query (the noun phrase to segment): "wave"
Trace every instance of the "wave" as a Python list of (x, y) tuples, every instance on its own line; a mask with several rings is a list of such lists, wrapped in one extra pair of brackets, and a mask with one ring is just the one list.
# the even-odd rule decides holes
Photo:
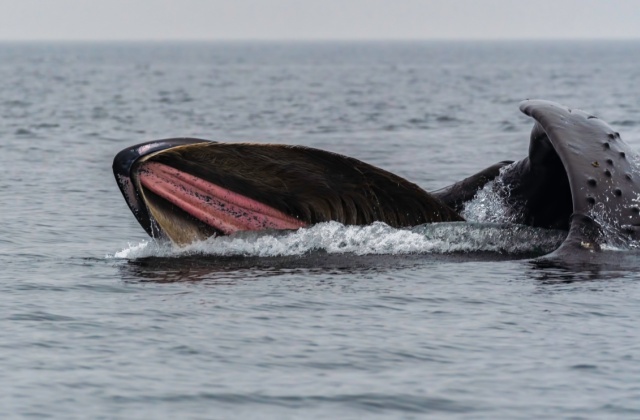
[(336, 222), (328, 222), (292, 231), (242, 232), (228, 236), (214, 237), (182, 247), (176, 246), (168, 242), (151, 240), (132, 245), (106, 258), (131, 259), (151, 257), (179, 257), (197, 255), (271, 257), (280, 256), (297, 256), (320, 251), (333, 254), (377, 255), (438, 254), (469, 252), (495, 252), (509, 254), (533, 253), (541, 255), (555, 250), (565, 238), (566, 232), (541, 229), (509, 224), (464, 222), (427, 224), (409, 229), (397, 229), (380, 222), (365, 226), (346, 226)]

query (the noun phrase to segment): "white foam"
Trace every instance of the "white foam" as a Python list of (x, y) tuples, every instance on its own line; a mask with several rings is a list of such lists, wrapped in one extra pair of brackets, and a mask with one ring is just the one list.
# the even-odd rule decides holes
[(329, 253), (350, 253), (358, 255), (383, 254), (418, 254), (464, 252), (499, 252), (503, 253), (550, 252), (558, 246), (564, 238), (563, 233), (514, 225), (483, 224), (473, 223), (440, 223), (423, 225), (412, 229), (397, 229), (380, 222), (365, 226), (346, 226), (336, 222), (327, 222), (294, 231), (256, 232), (244, 232), (234, 235), (211, 238), (182, 247), (152, 240), (132, 245), (107, 258), (128, 259), (151, 257), (176, 257), (194, 255), (240, 256), (253, 256), (264, 257), (301, 255), (316, 251), (323, 251)]
[(507, 201), (510, 195), (510, 190), (508, 186), (504, 184), (502, 177), (504, 173), (511, 169), (514, 163), (501, 168), (498, 176), (493, 180), (486, 183), (476, 194), (473, 199), (466, 203), (461, 213), (464, 218), (469, 221), (489, 223), (518, 223), (520, 218), (520, 214), (512, 205), (508, 205)]

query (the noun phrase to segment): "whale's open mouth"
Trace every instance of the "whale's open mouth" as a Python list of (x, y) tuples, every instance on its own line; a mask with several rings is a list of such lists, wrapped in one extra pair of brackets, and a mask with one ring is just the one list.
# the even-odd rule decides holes
[(127, 203), (139, 222), (152, 237), (167, 238), (180, 245), (218, 235), (228, 235), (240, 231), (296, 229), (320, 222), (333, 220), (346, 224), (362, 225), (382, 221), (393, 227), (407, 227), (435, 221), (461, 221), (462, 217), (419, 187), (395, 175), (355, 159), (320, 150), (297, 146), (219, 143), (196, 139), (173, 139), (141, 144), (121, 151), (114, 160), (114, 173)]

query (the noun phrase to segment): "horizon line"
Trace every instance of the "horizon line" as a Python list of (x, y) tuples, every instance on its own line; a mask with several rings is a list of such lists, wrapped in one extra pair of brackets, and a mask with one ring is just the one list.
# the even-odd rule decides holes
[(0, 43), (90, 43), (94, 42), (99, 43), (169, 43), (173, 42), (180, 43), (184, 42), (211, 43), (232, 43), (236, 42), (267, 43), (321, 43), (325, 42), (348, 43), (388, 42), (392, 43), (415, 42), (568, 42), (599, 42), (622, 41), (639, 41), (640, 37), (617, 37), (595, 38), (572, 37), (516, 38), (471, 38), (436, 37), (432, 38), (112, 38), (93, 38), (89, 39), (65, 38), (46, 39), (42, 38), (24, 38), (6, 39), (0, 38)]

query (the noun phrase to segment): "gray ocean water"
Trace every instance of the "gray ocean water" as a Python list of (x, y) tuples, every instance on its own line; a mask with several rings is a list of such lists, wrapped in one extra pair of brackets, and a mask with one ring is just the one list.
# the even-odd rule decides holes
[(0, 417), (5, 418), (421, 418), (640, 418), (640, 261), (631, 256), (624, 267), (612, 265), (564, 268), (538, 264), (531, 255), (553, 246), (554, 233), (498, 231), (483, 225), (444, 225), (403, 232), (381, 225), (353, 229), (331, 223), (284, 235), (249, 235), (215, 239), (182, 251), (150, 241), (127, 207), (112, 177), (112, 157), (126, 146), (157, 138), (188, 136), (217, 140), (302, 144), (353, 156), (403, 176), (432, 191), (502, 160), (525, 157), (532, 122), (518, 111), (519, 100), (542, 97), (595, 113), (618, 130), (626, 141), (640, 150), (640, 42), (440, 43), (342, 43), (0, 44)]

